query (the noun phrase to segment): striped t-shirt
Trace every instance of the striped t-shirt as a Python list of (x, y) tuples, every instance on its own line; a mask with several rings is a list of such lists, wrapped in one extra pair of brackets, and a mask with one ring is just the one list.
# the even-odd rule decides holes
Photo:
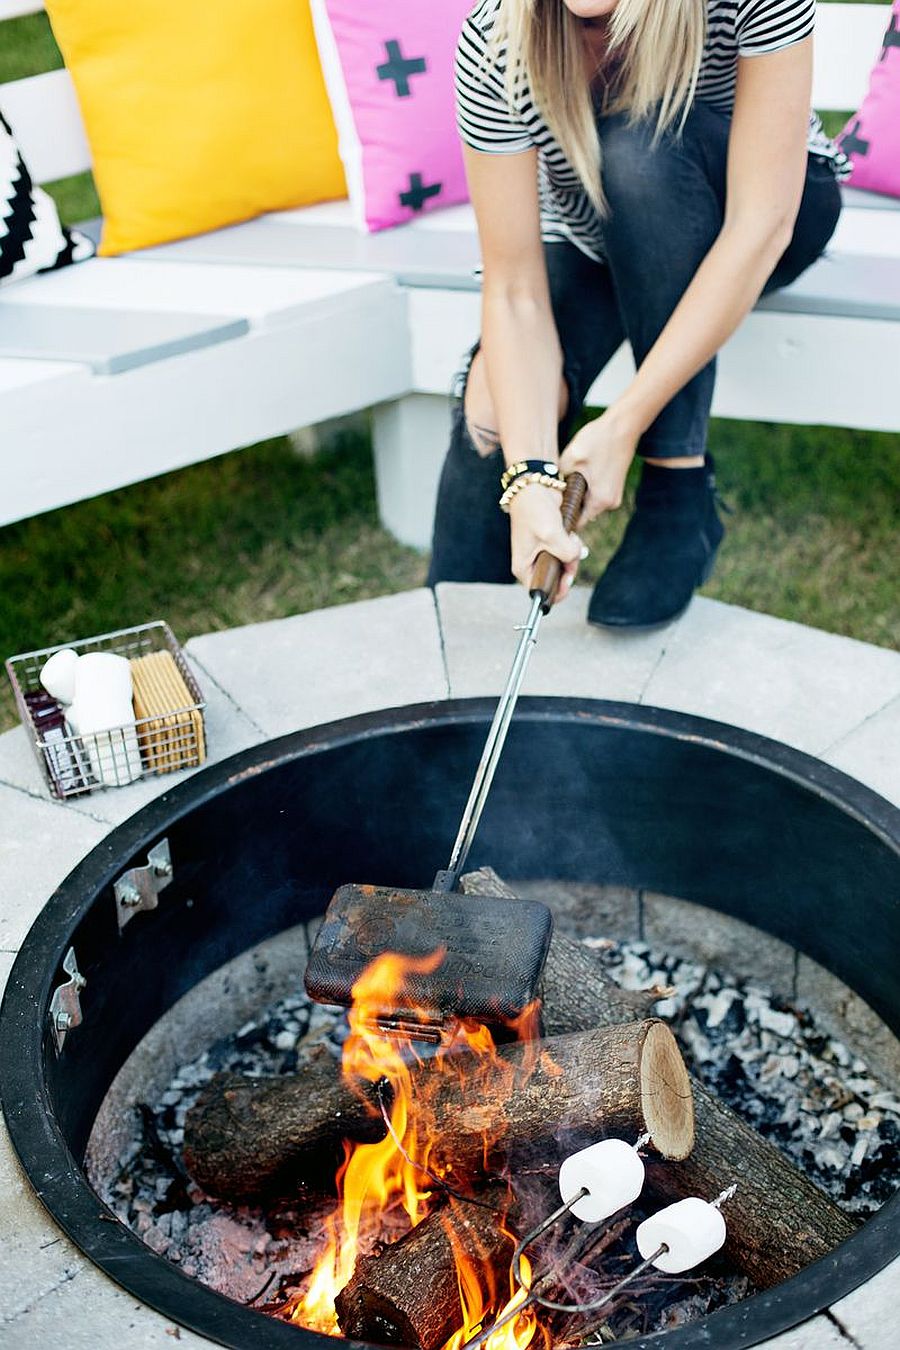
[[(505, 54), (485, 60), (500, 0), (479, 0), (465, 21), (459, 39), (456, 60), (456, 98), (458, 130), (464, 142), (480, 152), (515, 153), (537, 147), (542, 239), (550, 241), (567, 238), (592, 258), (603, 258), (602, 224), (579, 179), (524, 88), (515, 111), (508, 107), (504, 86)], [(735, 94), (738, 58), (777, 51), (807, 38), (814, 29), (816, 0), (708, 0), (707, 34), (695, 97), (725, 112), (732, 112)], [(831, 163), (838, 178), (849, 174), (850, 161), (827, 135), (816, 113), (810, 112), (809, 153)]]

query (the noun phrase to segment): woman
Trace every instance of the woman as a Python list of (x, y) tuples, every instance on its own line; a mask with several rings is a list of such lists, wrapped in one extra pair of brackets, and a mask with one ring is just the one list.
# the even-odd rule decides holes
[[(706, 443), (717, 353), (763, 293), (788, 285), (820, 255), (837, 225), (846, 160), (809, 111), (815, 0), (480, 0), (464, 24), (457, 52), (458, 121), (483, 258), (482, 335), (467, 363), (439, 493), (430, 581), (520, 581), (527, 585), (538, 553), (546, 548), (565, 564), (559, 599), (568, 593), (584, 549), (561, 525), (556, 477), (578, 469), (590, 485), (582, 523), (620, 506), (627, 471), (636, 452), (644, 462), (634, 510), (621, 545), (594, 589), (588, 619), (604, 627), (639, 628), (667, 622), (679, 614), (711, 571), (724, 531), (717, 511), (713, 467)], [(570, 436), (588, 389), (625, 338), (630, 342), (638, 372), (626, 390), (601, 416)]]

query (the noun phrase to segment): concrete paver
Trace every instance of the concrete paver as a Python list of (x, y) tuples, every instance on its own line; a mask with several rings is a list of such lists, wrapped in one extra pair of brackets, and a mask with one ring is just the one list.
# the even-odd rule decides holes
[[(0, 1344), (6, 1344), (4, 1337), (12, 1335), (5, 1326), (35, 1304), (50, 1291), (71, 1278), (87, 1264), (87, 1260), (52, 1223), (18, 1163), (4, 1122), (0, 1118), (0, 1191), (3, 1201), (0, 1211)], [(26, 1343), (11, 1340), (8, 1344), (15, 1345)]]
[(900, 698), (896, 698), (826, 749), (822, 756), (828, 762), (874, 789), (894, 804), (900, 807)]
[[(637, 702), (670, 637), (670, 631), (623, 636), (607, 634), (585, 622), (590, 589), (578, 586), (563, 605), (553, 610), (542, 624), (523, 687), (525, 694), (578, 696)], [(528, 599), (522, 587), (448, 584), (437, 586), (436, 594), (452, 697), (469, 697), (499, 694), (505, 684), (519, 635), (513, 630), (527, 618)]]
[(673, 631), (662, 658), (643, 692), (642, 703), (690, 712), (752, 730), (816, 755), (848, 733), (900, 692), (900, 654), (846, 638), (699, 597)]
[(900, 1305), (900, 1257), (893, 1263), (843, 1299), (834, 1304), (830, 1311), (855, 1344), (867, 1350), (887, 1350), (888, 1346), (896, 1343), (898, 1312)]
[(193, 658), (269, 737), (372, 710), (446, 697), (447, 690), (432, 592), (420, 590), (194, 638), (186, 646)]
[[(580, 590), (543, 628), (525, 691), (621, 699), (673, 707), (745, 726), (817, 753), (898, 801), (892, 772), (900, 756), (900, 655), (705, 600), (696, 601), (682, 620), (662, 632), (624, 639), (602, 634), (584, 623), (588, 592)], [(207, 699), (211, 758), (220, 758), (262, 738), (368, 710), (421, 700), (497, 693), (504, 682), (525, 603), (518, 587), (439, 587), (440, 631), (431, 594), (421, 591), (196, 639), (189, 643)], [(23, 1350), (54, 1344), (73, 1350), (157, 1350), (176, 1340), (194, 1350), (212, 1344), (146, 1309), (90, 1265), (55, 1227), (17, 1166), (5, 1128), (0, 1127), (0, 1341)], [(43, 903), (76, 863), (118, 822), (181, 778), (174, 774), (64, 805), (49, 800), (21, 730), (0, 737), (0, 988), (6, 980), (18, 945)], [(835, 1321), (822, 1315), (766, 1344), (772, 1350), (883, 1350), (900, 1286), (900, 1262), (834, 1306)], [(644, 920), (654, 927), (653, 897), (644, 897)]]
[(106, 824), (27, 795), (13, 788), (0, 786), (0, 950), (16, 950), (47, 899), (72, 869), (109, 831)]
[(0, 1321), (0, 1342), (14, 1350), (45, 1350), (52, 1346), (65, 1350), (173, 1350), (206, 1350), (214, 1344), (146, 1307), (96, 1269), (82, 1266), (39, 1297), (11, 1322)]
[[(0, 1115), (0, 1288), (0, 1345), (16, 1347), (41, 1344), (37, 1341), (28, 1342), (20, 1328), (12, 1329), (11, 1323), (55, 1288), (71, 1279), (88, 1264), (86, 1259), (55, 1226), (42, 1206), (16, 1158), (5, 1123)], [(13, 951), (0, 951), (0, 996), (5, 987), (15, 958)]]
[(875, 1344), (855, 1347), (845, 1338), (827, 1317), (819, 1315), (781, 1335), (771, 1338), (764, 1343), (765, 1350), (879, 1350)]
[(16, 953), (10, 950), (0, 950), (0, 999), (1, 999), (14, 961)]

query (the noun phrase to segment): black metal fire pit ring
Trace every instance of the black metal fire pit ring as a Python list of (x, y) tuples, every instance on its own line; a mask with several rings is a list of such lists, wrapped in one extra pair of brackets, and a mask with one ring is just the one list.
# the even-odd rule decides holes
[[(147, 1247), (98, 1200), (67, 1140), (59, 1065), (48, 1030), (47, 1011), (65, 952), (77, 931), (88, 944), (96, 926), (94, 909), (123, 869), (123, 859), (141, 859), (152, 845), (214, 801), (247, 783), (320, 755), (389, 747), (392, 737), (413, 735), (438, 744), (461, 737), (477, 749), (494, 706), (490, 699), (431, 703), (360, 716), (292, 734), (248, 750), (203, 771), (161, 796), (113, 831), (70, 874), (37, 917), (15, 961), (0, 1014), (0, 1096), (14, 1148), (49, 1214), (93, 1262), (140, 1300), (196, 1332), (235, 1350), (326, 1349), (332, 1339), (278, 1322), (210, 1290)], [(816, 759), (764, 737), (715, 722), (675, 712), (599, 700), (523, 698), (509, 752), (557, 735), (562, 728), (591, 730), (622, 749), (618, 734), (640, 732), (642, 759), (653, 758), (655, 743), (671, 758), (701, 752), (706, 775), (716, 770), (719, 755), (807, 805), (811, 814), (833, 811), (835, 821), (853, 837), (846, 847), (868, 849), (891, 882), (900, 878), (900, 811), (865, 786)], [(677, 1330), (631, 1341), (636, 1350), (678, 1350), (702, 1346), (717, 1350), (740, 1350), (776, 1335), (822, 1311), (883, 1269), (900, 1251), (900, 1195), (895, 1195), (853, 1238), (782, 1285)], [(869, 998), (897, 1031), (900, 1011), (897, 964), (877, 998)], [(484, 854), (503, 868), (502, 850), (485, 822)], [(689, 897), (711, 904), (699, 881)], [(886, 896), (892, 915), (900, 905), (900, 895)], [(434, 863), (424, 858), (423, 875)]]

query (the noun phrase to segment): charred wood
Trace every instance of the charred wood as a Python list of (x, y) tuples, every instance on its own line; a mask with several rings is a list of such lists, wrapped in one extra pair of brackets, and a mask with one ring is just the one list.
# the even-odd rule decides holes
[(485, 1158), (489, 1168), (511, 1168), (533, 1161), (536, 1148), (552, 1144), (550, 1156), (584, 1145), (607, 1133), (635, 1139), (649, 1133), (655, 1150), (665, 1158), (684, 1158), (693, 1144), (693, 1115), (688, 1075), (671, 1031), (661, 1021), (651, 1019), (550, 1038), (536, 1043), (505, 1046), (498, 1052), (503, 1064), (516, 1070), (512, 1080), (496, 1073), (476, 1081), (477, 1092), (471, 1093), (471, 1079), (443, 1078), (425, 1098), (425, 1129), (433, 1141), (432, 1164), (452, 1169), (453, 1175), (474, 1181)]
[[(729, 1235), (725, 1250), (736, 1266), (760, 1288), (768, 1288), (800, 1272), (806, 1265), (826, 1255), (855, 1232), (858, 1225), (772, 1145), (692, 1077), (696, 1137), (691, 1157), (679, 1162), (652, 1162), (649, 1171), (650, 1184), (662, 1199), (673, 1201), (692, 1194), (711, 1199), (734, 1180), (739, 1185), (727, 1208)], [(628, 1017), (632, 998), (612, 981), (595, 952), (567, 937), (554, 935), (546, 969), (543, 1020), (548, 1036), (599, 1024), (612, 1015), (622, 1022)], [(485, 895), (488, 884), (497, 888), (496, 894), (511, 897), (514, 892), (487, 868), (463, 878), (462, 888)], [(557, 984), (554, 969), (575, 967), (576, 948), (583, 975), (576, 996)]]
[[(663, 1157), (684, 1157), (691, 1150), (693, 1118), (687, 1074), (673, 1035), (663, 1023), (650, 1019), (528, 1043), (500, 1046), (495, 1063), (470, 1060), (471, 1072), (439, 1074), (428, 1061), (412, 1073), (413, 1095), (421, 1115), (420, 1132), (433, 1141), (430, 1165), (450, 1169), (454, 1177), (472, 1180), (488, 1167), (504, 1167), (542, 1144), (574, 1148), (606, 1131), (635, 1139), (646, 1131)], [(183, 1159), (192, 1177), (207, 1193), (232, 1199), (262, 1195), (318, 1169), (340, 1138), (363, 1142), (384, 1137), (383, 1121), (370, 1102), (359, 1100), (341, 1079), (337, 1065), (316, 1060), (306, 1071), (273, 1079), (221, 1075), (212, 1080), (187, 1116)]]
[(321, 1046), (308, 1058), (299, 1072), (289, 1077), (258, 1078), (227, 1073), (217, 1074), (207, 1085), (186, 1118), (182, 1161), (192, 1179), (208, 1194), (240, 1200), (275, 1194), (284, 1182), (286, 1195), (297, 1173), (291, 1166), (295, 1159), (303, 1159), (304, 1178), (331, 1188), (343, 1138), (372, 1143), (384, 1137), (384, 1125), (373, 1089), (370, 1100), (363, 1099), (347, 1086), (333, 1057)]
[(462, 1253), (478, 1276), (479, 1286), (489, 1298), (494, 1290), (501, 1305), (509, 1295), (509, 1270), (515, 1242), (503, 1231), (503, 1197), (497, 1195), (497, 1210), (452, 1202), (435, 1211), (407, 1235), (378, 1255), (360, 1259), (351, 1280), (335, 1300), (339, 1324), (345, 1336), (360, 1340), (438, 1350), (462, 1323), (456, 1253)]

